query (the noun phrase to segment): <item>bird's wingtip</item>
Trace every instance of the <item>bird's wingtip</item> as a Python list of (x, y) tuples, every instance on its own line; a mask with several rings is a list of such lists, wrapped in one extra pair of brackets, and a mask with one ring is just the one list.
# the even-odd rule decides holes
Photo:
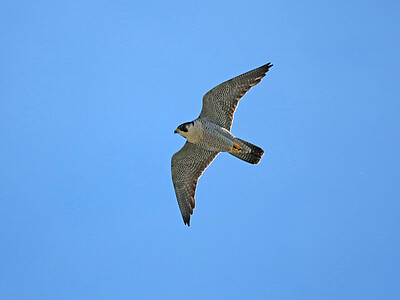
[(267, 69), (267, 70), (273, 66), (274, 65), (270, 62), (269, 62), (265, 65), (264, 65)]
[(190, 214), (189, 217), (185, 218), (184, 216), (183, 218), (184, 224), (188, 226), (189, 228), (190, 226)]

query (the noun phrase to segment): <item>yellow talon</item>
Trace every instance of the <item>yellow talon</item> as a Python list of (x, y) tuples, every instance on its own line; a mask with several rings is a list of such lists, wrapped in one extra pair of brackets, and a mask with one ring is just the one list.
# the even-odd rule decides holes
[(234, 141), (233, 146), (232, 152), (241, 152), (242, 150), (242, 149), (239, 145), (239, 144), (235, 142)]

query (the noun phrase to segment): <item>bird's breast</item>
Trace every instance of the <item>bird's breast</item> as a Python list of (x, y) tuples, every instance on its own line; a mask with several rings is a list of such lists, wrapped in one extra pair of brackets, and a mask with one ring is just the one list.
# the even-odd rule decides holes
[(200, 142), (203, 136), (203, 133), (201, 129), (202, 128), (194, 127), (187, 133), (186, 132), (185, 138), (186, 136), (187, 141), (191, 143), (196, 144)]
[(231, 150), (233, 145), (233, 139), (231, 139), (231, 137), (224, 134), (218, 130), (212, 129), (213, 130), (205, 131), (203, 134), (202, 139), (198, 143), (207, 149), (213, 151), (223, 152)]

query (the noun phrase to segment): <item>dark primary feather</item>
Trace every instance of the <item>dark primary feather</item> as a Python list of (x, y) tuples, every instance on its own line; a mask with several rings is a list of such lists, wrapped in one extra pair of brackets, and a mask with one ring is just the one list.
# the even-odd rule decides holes
[(229, 130), (232, 125), (234, 113), (239, 101), (245, 94), (252, 87), (259, 83), (273, 65), (269, 63), (258, 68), (245, 73), (227, 81), (217, 86), (208, 92), (203, 98), (203, 105), (200, 117), (219, 125)]
[(198, 180), (202, 173), (210, 164), (218, 154), (218, 152), (210, 151), (203, 148), (199, 147), (192, 143), (186, 142), (182, 149), (173, 155), (171, 162), (171, 167), (172, 177), (176, 195), (185, 225), (190, 226), (190, 217), (193, 213), (193, 210), (195, 206), (195, 192)]

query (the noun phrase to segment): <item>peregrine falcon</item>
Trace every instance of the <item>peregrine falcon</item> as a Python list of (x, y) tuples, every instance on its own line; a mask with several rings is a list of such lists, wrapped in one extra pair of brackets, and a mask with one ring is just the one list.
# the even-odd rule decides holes
[(262, 149), (250, 143), (235, 137), (230, 131), (232, 125), (234, 113), (239, 101), (245, 94), (252, 87), (259, 83), (273, 65), (269, 63), (260, 67), (238, 76), (223, 83), (210, 90), (203, 98), (203, 105), (202, 110), (198, 118), (193, 121), (181, 124), (174, 132), (179, 134), (186, 138), (186, 142), (182, 149), (173, 155), (171, 162), (172, 177), (176, 195), (181, 213), (183, 218), (184, 224), (190, 226), (190, 218), (193, 212), (195, 205), (195, 192), (198, 180), (202, 173), (211, 163), (220, 152), (226, 152), (246, 162), (253, 164), (258, 164), (264, 152)]

